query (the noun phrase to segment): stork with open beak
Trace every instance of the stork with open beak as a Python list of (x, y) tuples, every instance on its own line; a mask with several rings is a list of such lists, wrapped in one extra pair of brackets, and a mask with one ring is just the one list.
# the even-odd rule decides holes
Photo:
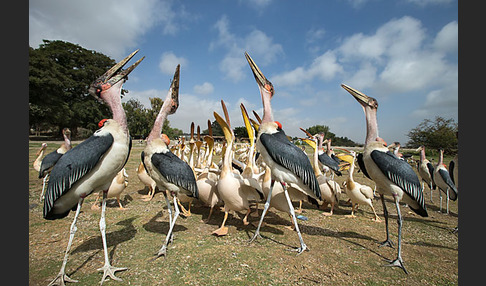
[(155, 259), (161, 256), (165, 256), (169, 242), (172, 241), (172, 234), (174, 226), (180, 212), (177, 202), (177, 198), (180, 193), (192, 197), (198, 198), (198, 190), (194, 173), (190, 166), (169, 150), (170, 141), (167, 135), (162, 134), (162, 128), (167, 116), (176, 112), (179, 104), (178, 99), (179, 85), (180, 65), (177, 65), (176, 70), (167, 95), (157, 116), (152, 129), (147, 139), (147, 144), (143, 152), (141, 153), (142, 161), (148, 173), (157, 184), (160, 189), (164, 189), (171, 193), (173, 197), (174, 209), (174, 217), (172, 218), (170, 202), (167, 195), (165, 196), (169, 212), (169, 220), (170, 226), (164, 243), (156, 255)]
[(65, 218), (72, 210), (76, 210), (70, 230), (69, 240), (60, 272), (50, 285), (64, 285), (65, 281), (78, 282), (65, 275), (65, 268), (76, 229), (76, 223), (84, 198), (95, 191), (103, 190), (103, 199), (100, 225), (105, 261), (104, 266), (98, 270), (104, 272), (101, 282), (102, 285), (108, 275), (115, 280), (122, 280), (114, 275), (114, 272), (127, 269), (110, 266), (105, 231), (106, 226), (105, 217), (107, 191), (114, 177), (124, 166), (128, 159), (131, 147), (131, 142), (126, 120), (126, 116), (121, 103), (121, 90), (127, 76), (143, 59), (142, 58), (125, 70), (121, 68), (139, 51), (137, 50), (115, 65), (90, 85), (89, 92), (96, 98), (100, 99), (107, 104), (113, 115), (113, 119), (103, 120), (98, 130), (89, 138), (65, 153), (57, 162), (51, 171), (45, 195), (43, 213), (44, 218), (50, 220)]
[(263, 105), (263, 118), (258, 132), (257, 139), (256, 148), (260, 153), (265, 163), (270, 167), (273, 180), (267, 200), (256, 231), (250, 242), (259, 237), (259, 231), (265, 215), (270, 204), (272, 187), (276, 180), (282, 185), (300, 242), (300, 247), (295, 249), (299, 254), (307, 249), (299, 229), (294, 209), (287, 190), (287, 185), (293, 183), (298, 185), (303, 190), (304, 194), (316, 201), (317, 199), (321, 200), (321, 194), (319, 185), (308, 157), (302, 150), (289, 141), (279, 122), (273, 120), (271, 105), (271, 100), (274, 94), (274, 89), (272, 83), (265, 77), (248, 53), (244, 53), (252, 71), (260, 91)]
[(405, 202), (414, 212), (423, 217), (428, 216), (424, 200), (423, 193), (418, 177), (409, 164), (405, 161), (401, 160), (389, 151), (384, 140), (379, 137), (378, 132), (377, 113), (378, 103), (376, 99), (368, 96), (344, 84), (340, 85), (353, 96), (363, 108), (366, 120), (366, 137), (363, 155), (357, 159), (362, 161), (360, 166), (365, 174), (375, 182), (377, 187), (376, 189), (380, 194), (384, 212), (387, 238), (381, 245), (392, 246), (388, 231), (388, 214), (385, 203), (384, 195), (391, 195), (394, 200), (398, 216), (398, 249), (397, 258), (390, 262), (389, 266), (393, 266), (400, 267), (407, 274), (401, 255), (401, 242), (402, 220), (399, 203), (401, 201)]

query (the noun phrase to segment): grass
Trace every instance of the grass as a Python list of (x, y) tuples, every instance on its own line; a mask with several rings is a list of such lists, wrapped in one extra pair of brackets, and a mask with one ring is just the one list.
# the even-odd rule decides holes
[[(256, 229), (255, 225), (244, 226), (239, 215), (233, 214), (228, 217), (229, 234), (223, 238), (210, 235), (222, 223), (223, 213), (215, 210), (209, 223), (201, 222), (209, 215), (209, 208), (196, 203), (191, 209), (193, 214), (189, 217), (179, 217), (174, 232), (174, 241), (169, 246), (167, 257), (152, 259), (161, 246), (168, 230), (168, 215), (164, 197), (158, 192), (152, 201), (146, 203), (140, 199), (147, 191), (137, 177), (135, 170), (138, 166), (142, 145), (135, 141), (126, 167), (129, 177), (129, 184), (122, 196), (126, 210), (119, 210), (115, 200), (109, 200), (106, 217), (108, 250), (112, 265), (129, 269), (116, 274), (124, 281), (106, 281), (104, 285), (206, 285), (210, 284), (233, 285), (312, 285), (336, 283), (348, 285), (458, 285), (458, 235), (450, 232), (458, 223), (458, 201), (450, 203), (450, 215), (438, 212), (438, 193), (434, 190), (434, 203), (430, 203), (430, 191), (426, 186), (425, 195), (429, 217), (423, 218), (412, 214), (407, 207), (401, 207), (403, 218), (402, 253), (409, 275), (397, 268), (383, 267), (384, 259), (393, 259), (397, 249), (378, 248), (378, 243), (385, 238), (384, 223), (372, 222), (372, 211), (364, 206), (359, 209), (354, 219), (345, 217), (352, 209), (345, 204), (348, 196), (341, 194), (339, 207), (331, 217), (322, 216), (323, 211), (304, 203), (304, 214), (310, 220), (298, 222), (303, 238), (310, 250), (299, 255), (287, 249), (299, 246), (296, 233), (284, 227), (291, 225), (288, 215), (271, 209), (265, 219), (265, 225), (261, 230), (262, 237), (251, 244), (247, 244)], [(39, 200), (42, 183), (32, 165), (41, 142), (29, 142), (29, 285), (47, 285), (59, 272), (69, 235), (69, 229), (74, 213), (63, 219), (48, 222), (42, 218), (42, 204)], [(86, 198), (77, 224), (78, 230), (74, 239), (66, 270), (70, 277), (79, 281), (76, 285), (97, 285), (103, 275), (95, 269), (103, 267), (104, 259), (99, 228), (100, 210), (90, 210), (96, 196), (92, 195)], [(390, 232), (393, 242), (397, 241), (396, 211), (391, 200), (387, 199), (387, 207), (390, 214)], [(355, 180), (373, 186), (375, 185), (360, 173), (355, 173)], [(373, 204), (381, 218), (383, 213), (381, 202), (378, 198)], [(48, 142), (47, 152), (55, 150), (62, 142)], [(347, 170), (342, 177), (335, 177), (340, 184), (347, 175)], [(250, 222), (257, 224), (258, 217), (250, 217)], [(452, 157), (446, 157), (444, 161), (447, 165)], [(260, 203), (259, 214), (264, 206)]]

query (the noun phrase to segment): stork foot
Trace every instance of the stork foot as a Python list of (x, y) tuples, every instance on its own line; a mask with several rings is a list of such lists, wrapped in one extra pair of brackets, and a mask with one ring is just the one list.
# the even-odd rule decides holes
[(91, 210), (99, 210), (100, 208), (101, 207), (97, 204), (93, 204), (91, 207)]
[(99, 271), (104, 271), (103, 276), (100, 282), (100, 284), (101, 286), (107, 277), (108, 276), (112, 279), (118, 281), (122, 281), (122, 279), (117, 277), (116, 277), (114, 273), (118, 271), (123, 271), (128, 269), (125, 267), (116, 267), (112, 266), (109, 264), (105, 264), (102, 268), (96, 269)]
[(383, 222), (382, 221), (379, 217), (376, 217), (371, 220), (378, 223), (379, 223)]
[(164, 256), (165, 258), (167, 250), (167, 245), (164, 244), (158, 252), (159, 253), (156, 253), (154, 258), (152, 259), (154, 260), (162, 256)]
[(59, 273), (56, 278), (49, 283), (48, 286), (58, 285), (59, 286), (64, 286), (65, 284), (65, 282), (73, 283), (80, 282), (77, 280), (71, 279), (69, 276), (63, 273)]
[(331, 216), (334, 214), (331, 212), (322, 212), (321, 214), (325, 216)]
[(403, 261), (401, 257), (399, 257), (392, 261), (388, 260), (390, 263), (391, 264), (386, 264), (383, 266), (390, 267), (398, 267), (402, 269), (405, 273), (406, 274), (408, 274), (408, 272), (405, 267), (403, 263)]
[(142, 201), (148, 201), (152, 200), (153, 196), (154, 195), (144, 195), (142, 196), (141, 197)]
[(352, 214), (348, 214), (350, 215), (345, 215), (345, 217), (350, 218), (356, 218), (356, 215)]
[(388, 246), (386, 247), (394, 248), (394, 245), (392, 241), (388, 239), (379, 244), (379, 247), (381, 247)]
[(228, 234), (228, 227), (224, 226), (225, 227), (220, 227), (220, 228), (212, 232), (213, 235), (220, 236), (224, 236)]
[(290, 251), (294, 251), (298, 253), (296, 254), (299, 255), (303, 252), (307, 250), (307, 251), (311, 250), (307, 248), (306, 244), (302, 244), (300, 247), (296, 248), (289, 249)]
[(262, 238), (262, 237), (259, 232), (258, 230), (249, 241), (249, 243), (252, 243), (257, 237)]

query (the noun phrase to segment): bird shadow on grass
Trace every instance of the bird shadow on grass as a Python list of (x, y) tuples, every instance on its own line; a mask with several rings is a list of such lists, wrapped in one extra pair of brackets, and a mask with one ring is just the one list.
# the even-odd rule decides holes
[[(160, 218), (164, 217), (163, 216), (163, 211), (159, 211), (156, 215), (151, 218), (147, 223), (143, 224), (143, 227), (146, 231), (156, 233), (163, 234), (167, 234), (170, 226), (169, 221), (168, 214), (167, 217), (163, 220), (165, 221), (160, 221)], [(186, 231), (187, 227), (178, 224), (180, 218), (178, 218), (175, 225), (174, 224), (173, 233), (181, 231)]]
[[(113, 246), (115, 247), (119, 244), (130, 240), (134, 238), (137, 232), (137, 231), (133, 225), (133, 221), (139, 216), (135, 216), (119, 222), (115, 224), (118, 225), (125, 226), (122, 229), (106, 233), (107, 246), (108, 248)], [(73, 253), (84, 252), (95, 250), (103, 250), (101, 234), (100, 235), (92, 238), (84, 242), (71, 252)], [(106, 227), (109, 228), (109, 226)]]
[[(128, 241), (134, 238), (137, 231), (133, 225), (133, 221), (139, 216), (135, 216), (119, 222), (115, 224), (124, 226), (124, 228), (120, 230), (114, 231), (106, 234), (107, 246), (108, 248), (113, 247), (109, 252), (108, 255), (110, 261), (113, 261), (113, 256), (118, 245), (123, 242)], [(72, 253), (85, 252), (97, 250), (92, 254), (80, 265), (68, 275), (73, 275), (96, 256), (103, 248), (102, 244), (101, 233), (99, 236), (89, 239), (72, 251)]]

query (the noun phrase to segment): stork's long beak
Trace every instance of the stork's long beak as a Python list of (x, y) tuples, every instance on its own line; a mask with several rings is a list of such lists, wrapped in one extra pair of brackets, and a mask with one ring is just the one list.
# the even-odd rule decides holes
[(111, 68), (103, 75), (100, 77), (102, 77), (104, 82), (113, 85), (132, 72), (145, 57), (143, 57), (126, 69), (122, 69), (125, 64), (140, 50), (138, 49), (137, 49), (128, 56), (115, 65)]
[(257, 83), (259, 87), (264, 89), (268, 92), (273, 96), (274, 91), (273, 90), (273, 86), (271, 82), (266, 78), (256, 64), (252, 59), (247, 52), (245, 52), (245, 56), (249, 64), (254, 76)]
[(316, 145), (315, 141), (309, 138), (301, 138), (301, 140), (308, 144), (310, 146), (315, 150), (317, 146)]
[(123, 66), (140, 50), (138, 49), (133, 52), (128, 56), (116, 64), (92, 83), (88, 91), (97, 98), (102, 90), (106, 90), (117, 83), (131, 73), (145, 57), (143, 57), (126, 69), (123, 69)]
[(170, 89), (171, 95), (172, 104), (171, 109), (168, 114), (174, 114), (176, 111), (179, 105), (178, 94), (179, 96), (179, 90), (180, 70), (180, 64), (178, 64), (175, 71), (173, 79), (171, 83)]
[(342, 87), (347, 91), (363, 106), (367, 106), (370, 99), (371, 98), (357, 90), (350, 87), (344, 84), (341, 84)]

